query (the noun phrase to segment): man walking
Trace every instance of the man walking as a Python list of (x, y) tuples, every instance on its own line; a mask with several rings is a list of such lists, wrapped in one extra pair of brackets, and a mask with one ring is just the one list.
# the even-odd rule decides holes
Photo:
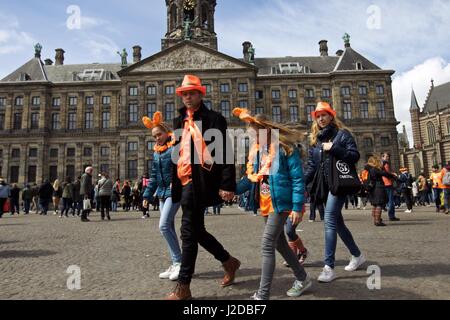
[[(180, 156), (178, 163), (174, 164), (172, 180), (172, 195), (174, 203), (181, 202), (183, 212), (181, 229), (182, 249), (182, 262), (177, 286), (167, 298), (169, 300), (184, 300), (191, 299), (190, 284), (195, 268), (199, 244), (222, 263), (225, 273), (221, 286), (225, 287), (233, 284), (236, 272), (240, 266), (240, 261), (230, 255), (218, 241), (215, 237), (207, 232), (204, 223), (204, 216), (205, 208), (218, 205), (224, 201), (229, 201), (233, 199), (236, 186), (234, 164), (226, 164), (226, 156), (225, 152), (228, 141), (226, 136), (227, 124), (225, 118), (219, 113), (209, 110), (201, 100), (206, 93), (206, 87), (201, 85), (201, 81), (197, 76), (186, 75), (182, 85), (176, 92), (182, 98), (184, 106), (180, 111), (180, 116), (174, 120), (174, 130), (183, 129), (183, 133), (180, 143)], [(214, 163), (203, 136), (208, 129), (213, 129), (220, 131), (224, 142), (223, 150), (223, 161), (216, 161), (224, 164)]]
[[(80, 197), (84, 199), (85, 200), (92, 200), (93, 187), (92, 178), (93, 168), (91, 167), (87, 167), (84, 174), (82, 175), (80, 183)], [(83, 208), (81, 216), (81, 221), (83, 222), (87, 222), (91, 221), (87, 218), (87, 216), (90, 211), (90, 209), (85, 209), (84, 205), (84, 201), (83, 203)]]

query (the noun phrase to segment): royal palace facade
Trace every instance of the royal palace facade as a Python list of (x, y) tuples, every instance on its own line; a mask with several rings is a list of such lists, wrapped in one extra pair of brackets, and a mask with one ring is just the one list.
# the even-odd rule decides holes
[(134, 179), (148, 171), (151, 164), (153, 141), (148, 131), (142, 124), (141, 118), (160, 110), (168, 122), (175, 117), (182, 102), (175, 94), (176, 87), (180, 85), (185, 74), (194, 74), (200, 77), (207, 88), (205, 103), (208, 107), (220, 112), (227, 118), (230, 128), (243, 125), (230, 114), (235, 106), (249, 108), (252, 112), (268, 114), (274, 121), (294, 127), (302, 132), (299, 141), (306, 136), (311, 124), (311, 113), (318, 101), (326, 101), (332, 104), (339, 116), (354, 133), (362, 155), (360, 167), (371, 154), (386, 151), (392, 153), (394, 168), (399, 166), (397, 134), (392, 93), (392, 70), (383, 70), (353, 49), (348, 34), (344, 38), (344, 48), (333, 55), (328, 54), (327, 40), (320, 41), (317, 56), (303, 57), (259, 58), (249, 41), (243, 42), (243, 56), (238, 58), (226, 55), (218, 51), (214, 22), (216, 0), (167, 0), (167, 33), (162, 41), (162, 51), (142, 60), (141, 46), (133, 46), (133, 62), (129, 63), (122, 53), (122, 64), (65, 64), (65, 50), (56, 49), (55, 61), (41, 59), (41, 45), (36, 45), (34, 58), (0, 81), (0, 174), (10, 182), (40, 182), (47, 177), (51, 180), (80, 175), (86, 165), (93, 165), (97, 171), (108, 171), (113, 178)]

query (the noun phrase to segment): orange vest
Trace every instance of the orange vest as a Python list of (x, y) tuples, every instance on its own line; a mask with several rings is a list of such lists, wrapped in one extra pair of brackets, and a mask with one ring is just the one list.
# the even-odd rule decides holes
[[(392, 180), (389, 178), (383, 176), (382, 178), (385, 186), (392, 186), (393, 184)], [(386, 172), (391, 173), (390, 165), (387, 163), (383, 165), (383, 168)]]
[(442, 172), (432, 173), (430, 176), (431, 181), (432, 179), (433, 185), (433, 189), (442, 189), (443, 187), (442, 181), (443, 177), (443, 172), (441, 171)]

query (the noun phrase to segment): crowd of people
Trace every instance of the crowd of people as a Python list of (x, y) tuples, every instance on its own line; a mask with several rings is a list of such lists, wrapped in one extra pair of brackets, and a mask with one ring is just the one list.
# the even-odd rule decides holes
[[(26, 183), (22, 189), (16, 182), (10, 185), (2, 178), (0, 178), (0, 219), (5, 212), (13, 215), (22, 213), (26, 215), (32, 213), (42, 215), (47, 215), (52, 213), (61, 217), (78, 216), (82, 215), (84, 199), (89, 199), (91, 209), (102, 213), (102, 217), (106, 218), (110, 220), (110, 212), (118, 212), (118, 208), (122, 208), (123, 212), (132, 211), (138, 211), (142, 212), (142, 219), (150, 218), (150, 211), (142, 206), (143, 195), (149, 181), (148, 174), (144, 174), (139, 180), (134, 183), (129, 180), (121, 181), (120, 179), (112, 180), (106, 172), (99, 174), (97, 182), (86, 190), (88, 182), (86, 178), (89, 176), (91, 182), (93, 169), (74, 180), (70, 177), (66, 177), (63, 183), (56, 179), (52, 184), (49, 180), (45, 180), (41, 185)], [(159, 210), (159, 201), (154, 201), (152, 204), (153, 211)], [(90, 194), (85, 197), (85, 192)]]
[[(239, 108), (233, 109), (233, 115), (247, 124), (247, 129), (256, 135), (250, 149), (245, 176), (237, 183), (235, 165), (227, 162), (227, 146), (231, 143), (227, 134), (227, 122), (221, 114), (207, 108), (202, 100), (207, 91), (198, 77), (187, 75), (175, 93), (182, 98), (184, 106), (172, 126), (164, 122), (160, 112), (156, 112), (152, 119), (144, 116), (143, 121), (156, 141), (152, 170), (135, 183), (117, 180), (113, 182), (106, 173), (101, 173), (94, 185), (92, 167), (86, 168), (85, 173), (74, 181), (69, 176), (62, 183), (45, 181), (40, 187), (27, 185), (21, 191), (15, 183), (10, 187), (0, 178), (0, 210), (9, 202), (12, 214), (20, 211), (20, 194), (22, 194), (24, 212), (28, 214), (33, 209), (43, 215), (47, 215), (49, 203), (53, 202), (55, 213), (61, 216), (80, 215), (82, 221), (88, 221), (89, 212), (94, 208), (101, 212), (101, 218), (111, 220), (110, 211), (117, 211), (120, 200), (124, 210), (142, 210), (144, 218), (149, 216), (149, 204), (159, 205), (160, 216), (159, 230), (167, 245), (171, 266), (158, 277), (178, 282), (166, 300), (187, 300), (192, 298), (190, 287), (195, 268), (200, 245), (223, 265), (224, 275), (219, 285), (224, 288), (233, 285), (242, 262), (229, 253), (221, 243), (205, 228), (205, 217), (213, 207), (213, 214), (220, 214), (222, 205), (230, 205), (235, 201), (245, 210), (263, 217), (265, 223), (261, 244), (261, 278), (258, 289), (251, 298), (255, 300), (269, 300), (276, 267), (276, 250), (283, 256), (284, 264), (292, 269), (294, 284), (286, 293), (289, 297), (298, 297), (311, 288), (313, 282), (304, 265), (308, 252), (305, 246), (305, 239), (301, 239), (295, 230), (303, 220), (306, 202), (310, 202), (309, 222), (315, 222), (317, 209), (324, 224), (324, 266), (316, 281), (328, 284), (336, 279), (335, 265), (338, 236), (347, 248), (350, 260), (344, 271), (355, 272), (365, 263), (366, 258), (345, 222), (342, 210), (350, 205), (364, 210), (370, 201), (374, 226), (386, 226), (381, 215), (386, 210), (389, 221), (397, 223), (396, 210), (404, 201), (410, 214), (415, 206), (436, 204), (436, 211), (448, 214), (450, 203), (450, 164), (443, 168), (435, 166), (429, 179), (421, 175), (414, 179), (405, 167), (398, 173), (392, 172), (389, 153), (370, 157), (363, 171), (358, 174), (356, 168), (360, 155), (356, 142), (350, 130), (338, 119), (337, 114), (328, 103), (320, 102), (310, 116), (314, 119), (311, 130), (309, 154), (303, 158), (297, 144), (298, 132), (281, 126), (271, 121), (264, 115), (252, 116), (248, 110)], [(212, 159), (203, 136), (209, 128), (221, 133), (223, 140), (223, 159)], [(180, 243), (175, 227), (175, 218), (180, 208), (182, 213)], [(178, 142), (173, 133), (177, 128), (184, 133)], [(179, 160), (172, 161), (173, 150), (178, 150)], [(277, 145), (273, 140), (273, 133), (277, 139)], [(336, 168), (342, 172), (336, 175)]]

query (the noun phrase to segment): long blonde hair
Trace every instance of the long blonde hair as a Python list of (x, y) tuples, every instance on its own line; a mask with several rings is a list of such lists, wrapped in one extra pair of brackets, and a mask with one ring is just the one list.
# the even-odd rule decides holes
[(382, 165), (381, 158), (377, 155), (372, 155), (368, 160), (368, 165), (374, 168), (380, 169), (381, 171)]
[[(321, 130), (320, 126), (318, 125), (317, 121), (314, 121), (311, 128), (310, 140), (310, 144), (311, 146), (315, 146), (316, 145), (318, 140), (318, 136)], [(350, 132), (352, 131), (342, 123), (344, 122), (340, 121), (337, 117), (334, 117), (331, 122), (330, 124), (332, 124), (336, 126), (339, 130), (346, 130)]]
[(57, 179), (54, 181), (53, 188), (56, 192), (59, 188), (59, 180)]
[(267, 116), (262, 114), (259, 114), (254, 117), (258, 122), (256, 123), (251, 123), (250, 126), (259, 129), (271, 129), (278, 130), (279, 134), (279, 141), (282, 148), (288, 156), (291, 156), (301, 135), (299, 131), (293, 129), (289, 129), (281, 126), (269, 120)]

